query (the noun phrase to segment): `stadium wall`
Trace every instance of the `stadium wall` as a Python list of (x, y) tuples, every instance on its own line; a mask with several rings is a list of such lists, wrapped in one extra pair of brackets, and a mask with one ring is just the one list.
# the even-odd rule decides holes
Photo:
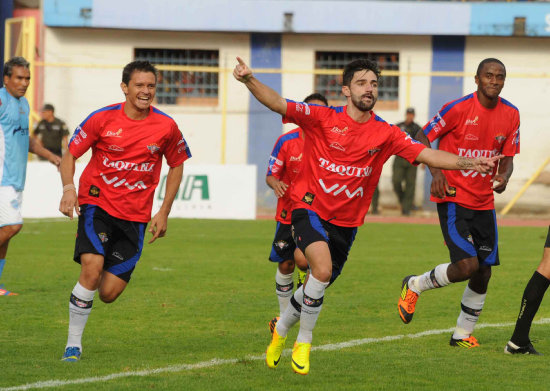
[[(219, 49), (220, 67), (233, 68), (237, 54), (250, 64), (251, 56), (251, 33), (224, 33), (122, 30), (46, 27), (45, 32), (45, 83), (44, 100), (55, 104), (58, 115), (73, 128), (92, 111), (109, 104), (124, 100), (119, 88), (122, 66), (133, 59), (134, 48), (164, 48)], [(507, 65), (508, 77), (502, 95), (519, 108), (522, 118), (521, 154), (516, 160), (515, 171), (507, 191), (497, 197), (497, 204), (502, 206), (508, 202), (548, 155), (547, 131), (550, 119), (547, 115), (546, 99), (550, 86), (547, 68), (550, 58), (550, 38), (536, 37), (471, 37), (465, 37), (463, 70), (467, 76), (453, 75), (464, 95), (475, 90), (474, 76), (479, 60), (488, 57), (500, 58)], [(431, 35), (376, 35), (296, 34), (281, 34), (280, 55), (283, 72), (280, 80), (282, 95), (294, 99), (302, 99), (312, 91), (314, 85), (315, 51), (399, 52), (400, 72), (412, 72), (409, 85), (406, 75), (400, 76), (398, 109), (375, 111), (389, 123), (401, 122), (410, 96), (410, 105), (416, 108), (416, 121), (422, 125), (434, 114), (429, 105), (433, 95), (431, 88), (433, 50)], [(221, 101), (215, 106), (158, 106), (177, 121), (191, 147), (193, 154), (192, 164), (219, 164), (222, 150), (221, 133), (222, 124)], [(254, 146), (249, 137), (251, 113), (249, 93), (228, 74), (226, 127), (227, 131), (226, 164), (246, 164), (249, 160), (249, 152)], [(396, 204), (397, 200), (391, 189), (391, 160), (383, 171), (381, 182), (381, 203)], [(284, 130), (277, 115), (271, 116), (261, 127), (272, 129), (262, 146), (271, 145), (265, 151), (265, 165), (275, 136), (271, 133)], [(540, 204), (545, 188), (532, 194), (533, 201)], [(417, 186), (417, 203), (422, 203), (422, 185)], [(438, 98), (445, 101), (460, 97), (454, 94)], [(256, 162), (260, 178), (266, 169)], [(258, 191), (267, 190), (259, 178)], [(525, 194), (521, 202), (530, 203), (529, 194)], [(220, 98), (224, 94), (220, 75)]]

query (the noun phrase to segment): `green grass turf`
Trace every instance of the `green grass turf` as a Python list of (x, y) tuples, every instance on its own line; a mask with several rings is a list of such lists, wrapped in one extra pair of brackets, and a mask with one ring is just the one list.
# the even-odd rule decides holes
[[(65, 345), (68, 322), (68, 298), (81, 270), (72, 260), (76, 224), (67, 220), (26, 221), (23, 230), (11, 243), (2, 282), (21, 296), (0, 298), (0, 389), (39, 381), (76, 379), (201, 362), (213, 359), (238, 359), (237, 363), (137, 377), (126, 377), (107, 381), (47, 388), (65, 390), (345, 390), (445, 389), (452, 390), (538, 390), (546, 388), (550, 350), (549, 325), (533, 325), (532, 334), (536, 348), (549, 355), (543, 357), (507, 356), (501, 352), (512, 332), (513, 326), (479, 329), (475, 334), (482, 344), (481, 348), (469, 351), (448, 347), (449, 333), (374, 343), (333, 351), (314, 351), (311, 355), (311, 372), (307, 377), (295, 375), (290, 368), (289, 358), (284, 356), (277, 370), (269, 370), (263, 361), (247, 357), (262, 355), (269, 341), (268, 321), (279, 310), (274, 291), (275, 265), (267, 261), (275, 226), (272, 221), (219, 221), (170, 219), (167, 237), (145, 246), (141, 260), (127, 289), (116, 302), (108, 305), (96, 298), (83, 339), (85, 354), (78, 364), (60, 362)], [(453, 327), (459, 311), (464, 282), (426, 293), (419, 299), (414, 320), (410, 325), (401, 324), (395, 306), (404, 275), (421, 273), (449, 259), (439, 228), (431, 225), (368, 224), (360, 228), (342, 277), (327, 291), (322, 312), (314, 333), (314, 346), (365, 338), (378, 338)], [(502, 267), (494, 268), (485, 308), (479, 323), (514, 323), (524, 287), (540, 260), (547, 228), (503, 227), (499, 230)], [(543, 303), (536, 319), (549, 316), (548, 298)], [(296, 328), (290, 332), (287, 348), (291, 347), (297, 332)]]

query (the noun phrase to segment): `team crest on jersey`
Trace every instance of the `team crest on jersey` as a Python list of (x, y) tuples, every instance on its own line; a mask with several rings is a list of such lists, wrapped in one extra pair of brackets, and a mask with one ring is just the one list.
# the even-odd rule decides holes
[(480, 138), (475, 135), (471, 134), (468, 134), (465, 136), (465, 140), (474, 141), (478, 141), (479, 139)]
[(160, 150), (160, 147), (155, 143), (147, 145), (147, 148), (151, 154), (154, 154)]
[(507, 138), (503, 135), (502, 134), (498, 134), (495, 138), (496, 141), (500, 144), (502, 144), (506, 139)]
[(375, 148), (370, 149), (366, 152), (368, 152), (370, 156), (372, 156), (378, 152), (381, 151), (381, 148), (379, 148), (375, 147)]
[(302, 199), (302, 201), (309, 205), (312, 205), (312, 203), (315, 197), (315, 195), (309, 192), (306, 192), (306, 193)]
[(468, 235), (466, 239), (472, 244), (474, 244), (473, 240), (472, 235)]
[(281, 212), (280, 216), (282, 217), (280, 218), (286, 219), (287, 215), (287, 212), (284, 208)]
[(102, 243), (106, 243), (108, 241), (108, 237), (106, 233), (102, 232), (98, 234), (98, 236), (100, 240)]

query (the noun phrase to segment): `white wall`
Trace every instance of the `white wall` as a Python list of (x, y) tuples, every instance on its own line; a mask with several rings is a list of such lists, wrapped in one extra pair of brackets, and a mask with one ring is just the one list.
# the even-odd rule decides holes
[[(249, 59), (249, 38), (247, 34), (196, 33), (62, 28), (45, 28), (45, 62), (90, 65), (97, 65), (93, 67), (70, 67), (48, 66), (45, 71), (44, 101), (52, 103), (56, 108), (56, 114), (67, 122), (70, 128), (74, 128), (93, 111), (110, 104), (123, 101), (124, 97), (119, 87), (121, 80), (123, 66), (134, 59), (134, 48), (164, 48), (220, 50), (220, 65), (232, 66), (237, 55)], [(178, 124), (190, 146), (193, 156), (190, 164), (203, 163), (219, 164), (221, 160), (221, 113), (223, 90), (222, 76), (220, 77), (218, 105), (212, 107), (190, 106), (158, 105), (158, 108), (173, 117)], [(228, 88), (227, 154), (226, 163), (246, 164), (246, 149), (248, 93), (229, 73)]]

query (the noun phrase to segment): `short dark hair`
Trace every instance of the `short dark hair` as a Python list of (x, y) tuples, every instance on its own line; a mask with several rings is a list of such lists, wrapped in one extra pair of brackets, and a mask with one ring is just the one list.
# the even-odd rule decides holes
[(128, 86), (131, 76), (134, 71), (149, 72), (153, 73), (155, 76), (155, 80), (156, 82), (158, 72), (155, 66), (148, 61), (138, 60), (131, 62), (124, 67), (122, 75), (122, 82)]
[(490, 63), (496, 63), (501, 65), (504, 69), (504, 74), (506, 77), (506, 68), (504, 64), (499, 60), (495, 58), (487, 58), (483, 60), (479, 63), (476, 73), (476, 77), (477, 75), (479, 78), (482, 68), (483, 70), (484, 65)]
[(303, 102), (307, 103), (311, 101), (316, 100), (323, 102), (326, 106), (328, 106), (328, 102), (324, 95), (323, 95), (319, 93), (313, 93), (304, 98)]
[(357, 71), (365, 70), (369, 70), (376, 74), (377, 79), (381, 78), (380, 77), (380, 70), (376, 62), (368, 59), (358, 59), (352, 61), (345, 66), (343, 73), (343, 85), (350, 86), (352, 78)]
[(6, 76), (11, 77), (13, 72), (13, 68), (17, 66), (23, 67), (27, 69), (30, 69), (30, 64), (25, 58), (18, 56), (12, 58), (4, 64), (3, 72), (3, 76)]

